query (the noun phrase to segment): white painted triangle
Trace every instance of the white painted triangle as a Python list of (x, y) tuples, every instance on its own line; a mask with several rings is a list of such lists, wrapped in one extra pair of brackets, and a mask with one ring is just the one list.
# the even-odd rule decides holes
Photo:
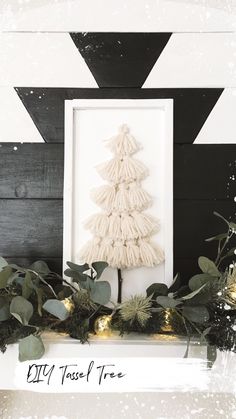
[(14, 89), (11, 87), (0, 87), (0, 142), (28, 142), (33, 143), (44, 142), (42, 137)]
[(181, 33), (173, 34), (151, 71), (142, 88), (175, 88), (216, 87), (236, 87), (236, 33)]
[(229, 89), (225, 89), (211, 112), (202, 128), (194, 142), (196, 144), (236, 144), (236, 89)]
[(1, 33), (0, 38), (0, 85), (8, 85), (22, 87), (80, 87), (96, 88), (98, 86), (93, 76), (71, 38), (69, 33)]

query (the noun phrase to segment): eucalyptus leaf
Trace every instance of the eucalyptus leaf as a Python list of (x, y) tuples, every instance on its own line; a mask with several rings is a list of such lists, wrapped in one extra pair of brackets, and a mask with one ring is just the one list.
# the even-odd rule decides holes
[(221, 233), (223, 234), (219, 234), (215, 236), (211, 237), (207, 239), (204, 240), (208, 242), (215, 241), (220, 241), (226, 238), (227, 238), (228, 234), (229, 233)]
[(107, 266), (108, 268), (108, 263), (106, 262), (100, 261), (102, 262), (98, 261), (100, 262), (96, 262), (92, 263), (92, 266), (94, 270), (95, 270), (97, 274), (96, 278), (99, 279), (101, 276), (103, 272), (106, 268)]
[(180, 304), (181, 304), (181, 301), (176, 300), (167, 296), (158, 296), (156, 299), (157, 303), (161, 305), (164, 308), (174, 308)]
[(92, 300), (93, 301), (98, 304), (103, 305), (107, 304), (109, 302), (111, 295), (111, 287), (109, 283), (110, 282), (104, 281), (97, 281), (99, 282), (95, 282), (95, 286), (94, 287), (91, 291), (90, 293), (90, 297)]
[(224, 259), (228, 257), (233, 256), (236, 254), (236, 247), (235, 247), (231, 249), (224, 255), (225, 256), (221, 259)]
[(0, 322), (3, 321), (7, 320), (11, 317), (9, 303), (8, 299), (6, 297), (0, 296)]
[(229, 224), (229, 223), (222, 215), (215, 211), (214, 210), (213, 214), (218, 217), (222, 219), (228, 226)]
[(181, 286), (181, 280), (180, 275), (178, 272), (175, 276), (171, 285), (168, 292), (170, 293), (174, 293), (178, 291)]
[(203, 284), (200, 288), (188, 294), (181, 297), (181, 300), (187, 300), (191, 299), (199, 293), (206, 285), (207, 284)]
[(0, 271), (7, 266), (8, 266), (8, 264), (6, 260), (2, 257), (0, 257)]
[(39, 287), (35, 288), (36, 293), (37, 297), (38, 307), (37, 306), (38, 312), (38, 313), (41, 317), (42, 315), (43, 299), (43, 297), (44, 293), (42, 288), (37, 288)]
[(200, 256), (198, 260), (198, 264), (203, 273), (206, 273), (210, 275), (218, 277), (221, 275), (218, 269), (213, 261), (212, 261), (206, 257), (202, 256)]
[(204, 323), (209, 320), (209, 313), (206, 307), (204, 306), (185, 306), (184, 308), (183, 306), (182, 314), (184, 317), (192, 322), (201, 324)]
[(39, 274), (47, 275), (48, 274), (51, 272), (46, 262), (40, 260), (35, 262), (30, 266), (29, 270), (30, 269), (38, 273)]
[(212, 279), (212, 276), (208, 274), (204, 273), (200, 274), (198, 274), (193, 276), (189, 281), (189, 287), (191, 291), (193, 291), (198, 290), (201, 286), (205, 284), (210, 280)]
[(29, 298), (33, 291), (34, 287), (33, 283), (31, 279), (31, 275), (29, 271), (27, 271), (23, 280), (22, 285), (22, 296), (27, 299)]
[(148, 297), (152, 295), (154, 299), (158, 297), (159, 296), (167, 296), (168, 292), (168, 288), (166, 284), (158, 283), (154, 283), (148, 287), (146, 291)]
[(75, 282), (86, 281), (89, 276), (81, 272), (70, 269), (66, 269), (64, 272), (65, 275), (73, 279)]
[(89, 265), (86, 263), (82, 265), (74, 264), (76, 263), (71, 262), (67, 261), (69, 262), (66, 262), (69, 267), (72, 270), (77, 272), (82, 273), (88, 270), (89, 269)]
[(43, 309), (59, 319), (63, 321), (67, 319), (70, 315), (70, 313), (67, 309), (63, 302), (55, 299), (50, 299), (46, 301), (43, 306)]
[(2, 271), (0, 273), (0, 289), (6, 288), (8, 284), (8, 281), (12, 274), (12, 268), (9, 266), (5, 266), (7, 267), (4, 267)]
[(10, 306), (10, 311), (13, 316), (24, 325), (28, 325), (28, 323), (33, 314), (33, 305), (27, 300), (23, 297), (21, 296), (17, 296), (12, 299)]
[(8, 265), (10, 266), (10, 267), (15, 270), (23, 273), (27, 271), (27, 269), (19, 266), (13, 263), (12, 263)]
[(20, 340), (19, 345), (19, 361), (22, 362), (29, 360), (39, 359), (44, 355), (45, 349), (41, 337), (37, 336), (33, 336), (32, 334)]
[(232, 222), (229, 222), (229, 226), (232, 230), (236, 231), (236, 224)]

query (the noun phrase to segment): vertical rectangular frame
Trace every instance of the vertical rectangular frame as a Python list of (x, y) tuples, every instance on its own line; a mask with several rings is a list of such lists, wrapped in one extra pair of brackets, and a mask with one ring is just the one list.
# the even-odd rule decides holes
[(135, 108), (146, 107), (158, 107), (163, 109), (165, 113), (165, 156), (167, 156), (165, 163), (165, 189), (167, 192), (164, 197), (165, 201), (165, 207), (167, 218), (171, 222), (169, 227), (165, 229), (165, 282), (170, 284), (173, 277), (173, 99), (74, 99), (65, 101), (65, 140), (64, 147), (65, 151), (64, 158), (64, 193), (63, 216), (63, 271), (66, 267), (66, 261), (72, 261), (72, 255), (73, 223), (74, 215), (73, 211), (74, 201), (74, 186), (73, 182), (74, 160), (75, 156), (74, 149), (74, 112), (79, 109), (94, 109), (104, 107), (104, 108), (131, 107)]

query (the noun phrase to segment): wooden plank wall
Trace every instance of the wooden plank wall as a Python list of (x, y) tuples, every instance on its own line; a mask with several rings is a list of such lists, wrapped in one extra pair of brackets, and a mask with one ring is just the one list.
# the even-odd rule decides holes
[[(63, 170), (64, 144), (27, 144), (1, 143), (0, 148), (1, 163), (0, 170), (0, 254), (9, 260), (26, 265), (37, 259), (42, 259), (47, 261), (52, 269), (61, 272), (62, 256), (63, 200)], [(197, 271), (197, 257), (202, 254), (213, 257), (215, 250), (214, 244), (206, 244), (203, 239), (223, 230), (224, 224), (211, 214), (215, 210), (220, 212), (226, 217), (232, 217), (233, 200), (235, 195), (235, 184), (230, 175), (235, 169), (235, 145), (207, 145), (175, 144), (174, 149), (174, 258), (175, 272), (180, 271), (184, 280)]]

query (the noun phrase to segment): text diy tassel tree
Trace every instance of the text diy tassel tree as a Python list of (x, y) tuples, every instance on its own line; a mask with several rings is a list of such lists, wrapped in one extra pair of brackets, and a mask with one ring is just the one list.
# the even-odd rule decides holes
[(158, 231), (159, 225), (158, 220), (144, 212), (152, 203), (152, 197), (141, 187), (141, 182), (148, 174), (147, 168), (139, 161), (131, 156), (140, 149), (139, 145), (133, 136), (131, 135), (127, 126), (123, 125), (120, 129), (118, 134), (108, 142), (108, 146), (114, 155), (113, 159), (98, 166), (97, 170), (103, 179), (110, 183), (99, 187), (93, 190), (91, 195), (94, 202), (102, 208), (103, 212), (92, 215), (86, 222), (85, 227), (90, 230), (94, 237), (81, 249), (80, 257), (84, 262), (91, 263), (97, 261), (105, 261), (112, 267), (118, 269), (118, 302), (121, 302), (122, 278), (121, 269), (141, 267), (141, 266), (152, 267), (160, 263), (164, 260), (164, 255), (162, 250), (156, 245), (150, 241), (150, 237)]

